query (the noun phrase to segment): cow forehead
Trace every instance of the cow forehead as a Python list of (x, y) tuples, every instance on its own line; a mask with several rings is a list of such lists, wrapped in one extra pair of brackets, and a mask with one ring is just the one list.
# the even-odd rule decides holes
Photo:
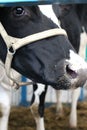
[(59, 26), (57, 27), (60, 27), (58, 19), (55, 14), (52, 8), (52, 5), (39, 5), (39, 8), (42, 13), (49, 18), (57, 25)]

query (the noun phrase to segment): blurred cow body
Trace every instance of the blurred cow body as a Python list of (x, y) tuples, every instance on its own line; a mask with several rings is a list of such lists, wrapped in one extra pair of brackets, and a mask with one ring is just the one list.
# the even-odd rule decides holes
[(71, 43), (77, 52), (79, 52), (80, 42), (80, 38), (81, 38), (80, 36), (83, 31), (85, 31), (87, 34), (87, 14), (86, 16), (87, 12), (87, 4), (76, 4), (62, 5), (54, 4), (53, 7), (53, 9), (57, 17), (60, 21), (60, 23), (61, 27), (65, 29), (68, 35), (68, 37)]

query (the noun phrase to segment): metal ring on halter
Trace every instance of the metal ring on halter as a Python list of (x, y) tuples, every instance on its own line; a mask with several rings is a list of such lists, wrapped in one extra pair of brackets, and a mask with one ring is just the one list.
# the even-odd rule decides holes
[(13, 56), (16, 52), (16, 50), (13, 50), (15, 49), (11, 46), (7, 48), (7, 52), (10, 54), (13, 54)]

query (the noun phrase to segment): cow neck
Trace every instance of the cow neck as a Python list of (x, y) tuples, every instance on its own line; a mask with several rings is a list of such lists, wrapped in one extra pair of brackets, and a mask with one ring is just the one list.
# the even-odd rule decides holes
[(5, 63), (5, 70), (7, 75), (13, 82), (14, 83), (16, 84), (17, 88), (21, 86), (26, 85), (32, 84), (32, 82), (18, 82), (18, 81), (14, 79), (15, 78), (11, 76), (11, 65), (13, 57), (16, 51), (17, 50), (22, 47), (28, 44), (30, 44), (36, 41), (51, 37), (59, 35), (63, 35), (67, 36), (67, 35), (64, 29), (60, 28), (56, 28), (48, 30), (34, 34), (27, 36), (23, 38), (16, 38), (9, 35), (7, 33), (1, 22), (0, 23), (0, 33), (7, 47), (7, 53)]

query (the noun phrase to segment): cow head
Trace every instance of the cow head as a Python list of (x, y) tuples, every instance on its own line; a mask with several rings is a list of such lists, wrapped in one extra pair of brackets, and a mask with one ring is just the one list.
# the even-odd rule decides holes
[[(31, 44), (24, 46), (17, 50), (14, 56), (12, 63), (12, 67), (20, 73), (29, 78), (35, 82), (51, 85), (57, 89), (60, 89), (62, 86), (62, 89), (67, 89), (71, 87), (71, 86), (75, 86), (77, 87), (85, 82), (87, 75), (82, 79), (79, 75), (84, 75), (87, 69), (86, 64), (74, 51), (74, 50), (67, 37), (63, 35), (58, 35), (60, 36), (56, 36), (49, 38), (45, 38), (45, 39), (34, 42)], [(56, 28), (58, 26), (57, 25), (53, 23), (53, 21), (42, 14), (38, 7), (39, 6), (33, 6), (27, 7), (21, 6), (23, 7), (1, 7), (0, 10), (0, 20), (9, 35), (18, 38), (22, 38), (29, 35), (44, 31), (50, 29)], [(0, 39), (0, 57), (3, 62), (5, 62), (7, 52), (7, 48), (1, 36)]]

